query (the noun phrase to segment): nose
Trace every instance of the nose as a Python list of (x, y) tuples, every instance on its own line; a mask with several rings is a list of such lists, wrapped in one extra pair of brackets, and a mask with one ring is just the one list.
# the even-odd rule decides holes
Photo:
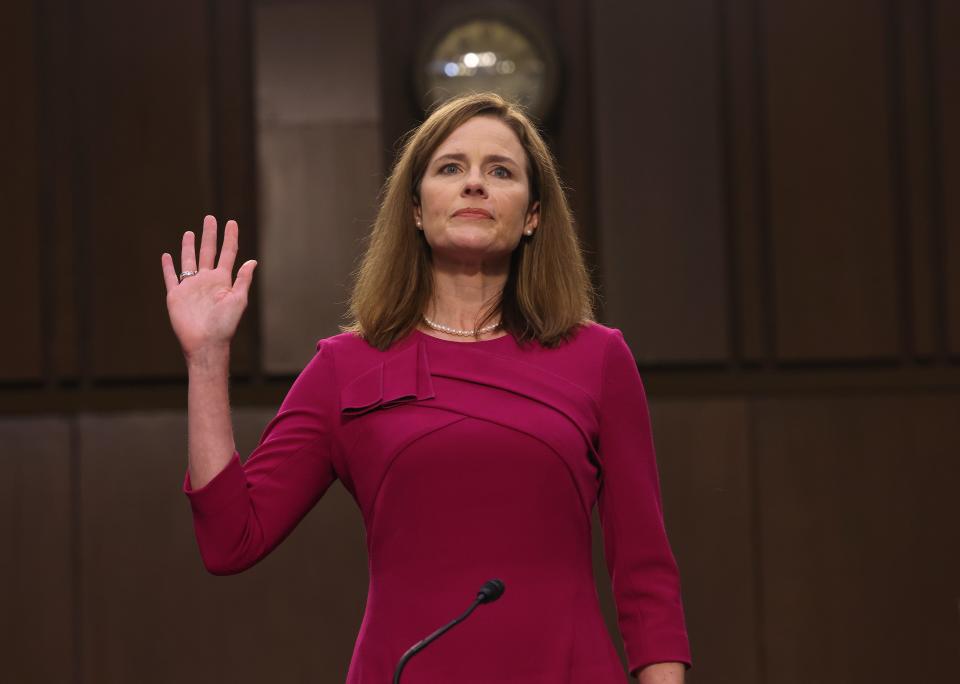
[(482, 174), (474, 171), (465, 177), (462, 192), (463, 196), (475, 196), (486, 197), (487, 195), (485, 186), (483, 179)]

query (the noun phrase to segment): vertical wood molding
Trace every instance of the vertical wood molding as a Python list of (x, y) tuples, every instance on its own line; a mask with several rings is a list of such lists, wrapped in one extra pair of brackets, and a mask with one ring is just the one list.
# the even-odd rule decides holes
[(938, 6), (936, 0), (925, 0), (923, 4), (923, 30), (925, 50), (925, 66), (927, 74), (927, 95), (929, 121), (927, 127), (929, 155), (929, 170), (928, 187), (930, 210), (930, 232), (928, 262), (932, 274), (934, 299), (933, 304), (935, 323), (933, 358), (940, 364), (946, 363), (948, 346), (948, 319), (946, 289), (947, 284), (946, 271), (945, 205), (942, 142), (942, 134), (939, 49), (936, 22)]
[(739, 208), (738, 196), (740, 183), (736, 173), (737, 152), (734, 148), (738, 138), (735, 122), (737, 112), (733, 103), (733, 92), (731, 71), (736, 55), (730, 45), (731, 12), (728, 6), (730, 0), (715, 0), (718, 96), (718, 116), (720, 124), (719, 144), (721, 177), (719, 181), (723, 197), (723, 226), (726, 260), (726, 305), (728, 316), (727, 330), (729, 355), (728, 362), (732, 367), (740, 367), (744, 359), (744, 298), (741, 259), (741, 229), (738, 223)]
[(758, 28), (758, 8), (753, 0), (717, 0), (718, 68), (722, 103), (720, 113), (723, 156), (724, 219), (726, 226), (728, 255), (730, 362), (734, 365), (757, 365), (768, 357), (771, 314), (767, 310), (769, 295), (765, 230), (769, 224), (763, 219), (766, 213), (765, 151), (761, 38)]
[(929, 38), (933, 93), (933, 118), (931, 130), (934, 141), (936, 172), (933, 185), (935, 195), (936, 267), (940, 273), (938, 306), (943, 318), (941, 325), (941, 361), (945, 362), (948, 356), (955, 361), (960, 360), (960, 122), (960, 77), (960, 4), (951, 0), (928, 0), (931, 5), (929, 20), (930, 31)]
[(70, 520), (70, 544), (69, 549), (71, 573), (71, 628), (73, 640), (73, 656), (72, 663), (74, 684), (83, 684), (85, 640), (83, 628), (84, 620), (83, 579), (84, 574), (83, 555), (83, 506), (81, 482), (81, 441), (80, 428), (77, 415), (69, 416), (67, 427), (69, 444), (68, 449), (70, 502), (69, 500)]
[(52, 103), (51, 88), (55, 80), (54, 69), (55, 60), (48, 46), (56, 43), (48, 39), (52, 35), (50, 13), (45, 0), (34, 0), (35, 21), (34, 30), (34, 45), (36, 58), (37, 118), (37, 217), (36, 230), (39, 250), (37, 290), (39, 294), (40, 339), (39, 344), (43, 383), (46, 388), (51, 389), (56, 385), (55, 353), (56, 347), (56, 328), (54, 314), (56, 307), (56, 274), (55, 205), (55, 159), (58, 127)]
[(763, 0), (750, 0), (752, 5), (752, 25), (755, 49), (754, 76), (756, 83), (755, 119), (759, 133), (757, 149), (757, 171), (760, 177), (759, 190), (759, 225), (761, 274), (759, 279), (762, 287), (763, 339), (763, 366), (770, 370), (777, 363), (778, 333), (777, 280), (775, 276), (771, 199), (770, 120), (767, 83), (769, 73), (767, 37), (765, 30), (766, 21)]
[(0, 306), (10, 333), (4, 336), (0, 358), (0, 380), (37, 383), (43, 380), (48, 365), (43, 338), (45, 323), (40, 311), (46, 296), (43, 282), (41, 223), (43, 216), (40, 210), (44, 165), (43, 131), (40, 127), (43, 111), (43, 91), (37, 79), (42, 66), (37, 62), (41, 55), (39, 18), (34, 4), (28, 0), (18, 0), (0, 10), (0, 70), (6, 95), (0, 118), (0, 128), (4, 136), (4, 162), (0, 177), (4, 215), (5, 280), (8, 284), (0, 293)]
[(895, 232), (895, 289), (899, 344), (899, 360), (902, 365), (911, 365), (916, 355), (913, 304), (912, 247), (909, 219), (909, 208), (907, 196), (906, 141), (906, 109), (904, 101), (905, 83), (905, 59), (903, 42), (900, 0), (886, 0), (886, 25), (885, 29), (888, 115), (890, 123), (889, 134), (890, 181), (892, 190), (892, 216)]
[(767, 626), (766, 585), (764, 570), (765, 549), (764, 544), (764, 509), (762, 503), (763, 491), (761, 477), (760, 429), (757, 418), (757, 402), (748, 401), (746, 423), (746, 480), (748, 484), (750, 507), (750, 562), (754, 577), (753, 592), (756, 650), (756, 663), (758, 682), (765, 683), (769, 681), (769, 656)]
[(908, 242), (905, 246), (909, 259), (905, 265), (907, 280), (905, 287), (908, 297), (910, 340), (911, 346), (909, 350), (917, 361), (929, 360), (936, 352), (938, 331), (936, 269), (931, 267), (934, 210), (931, 189), (934, 150), (931, 146), (931, 91), (929, 61), (927, 15), (930, 6), (927, 1), (898, 0), (896, 23), (899, 29), (900, 57), (898, 66), (900, 107), (902, 112), (900, 141), (902, 145), (902, 208)]
[(92, 125), (91, 105), (87, 91), (87, 84), (90, 79), (90, 58), (88, 52), (88, 39), (83, 28), (87, 19), (86, 6), (79, 3), (71, 3), (69, 11), (70, 37), (71, 53), (75, 56), (70, 62), (70, 96), (73, 113), (71, 160), (72, 230), (73, 285), (70, 306), (76, 313), (77, 320), (75, 344), (75, 353), (78, 383), (81, 390), (90, 390), (93, 383), (90, 352), (91, 322), (92, 278), (96, 275), (90, 263), (90, 172), (89, 135)]

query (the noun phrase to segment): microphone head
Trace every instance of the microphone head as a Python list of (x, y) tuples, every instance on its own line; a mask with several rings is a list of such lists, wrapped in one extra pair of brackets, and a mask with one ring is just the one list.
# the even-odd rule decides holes
[(477, 595), (477, 599), (482, 603), (489, 603), (495, 601), (501, 597), (504, 591), (505, 587), (504, 583), (498, 579), (491, 579), (482, 586)]

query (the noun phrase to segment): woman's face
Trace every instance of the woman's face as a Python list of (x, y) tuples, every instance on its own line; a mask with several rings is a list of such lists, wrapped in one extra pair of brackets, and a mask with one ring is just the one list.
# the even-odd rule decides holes
[(476, 116), (455, 129), (436, 149), (427, 166), (420, 187), (420, 205), (415, 207), (415, 221), (419, 223), (435, 256), (461, 262), (506, 262), (526, 231), (536, 231), (539, 218), (539, 202), (530, 205), (529, 182), (524, 150), (515, 133), (503, 122), (493, 116)]

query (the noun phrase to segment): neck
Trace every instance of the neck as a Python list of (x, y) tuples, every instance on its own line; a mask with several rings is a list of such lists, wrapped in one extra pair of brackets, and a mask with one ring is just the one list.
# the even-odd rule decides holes
[[(507, 281), (507, 266), (488, 271), (481, 267), (475, 268), (445, 268), (435, 266), (433, 274), (433, 296), (424, 314), (435, 322), (461, 330), (472, 330), (478, 326), (481, 318), (497, 300)], [(496, 322), (499, 318), (494, 318), (492, 322)]]

